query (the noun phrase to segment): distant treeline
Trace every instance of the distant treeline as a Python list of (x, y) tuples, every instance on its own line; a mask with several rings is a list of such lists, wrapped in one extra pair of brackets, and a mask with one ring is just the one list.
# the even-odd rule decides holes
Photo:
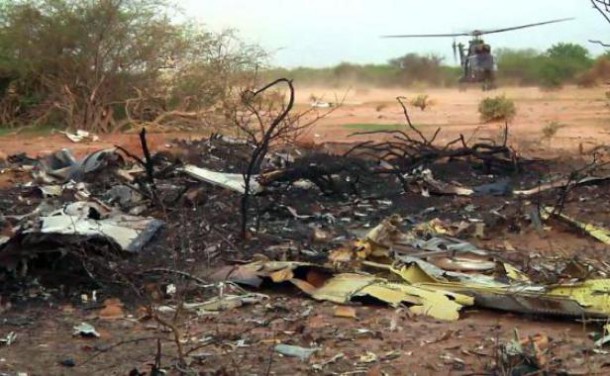
[[(373, 64), (361, 65), (349, 63), (342, 63), (334, 67), (320, 68), (301, 67), (292, 69), (276, 68), (267, 70), (262, 74), (266, 77), (286, 76), (301, 84), (316, 86), (331, 86), (360, 85), (379, 87), (395, 87), (399, 86), (422, 87), (454, 87), (462, 73), (461, 67), (447, 65), (440, 56), (410, 53), (389, 61), (385, 64)], [(548, 88), (557, 88), (567, 84), (576, 84), (580, 86), (594, 86), (610, 78), (610, 54), (593, 57), (587, 49), (581, 45), (569, 43), (559, 43), (544, 51), (539, 51), (532, 49), (499, 49), (494, 53), (498, 69), (497, 80), (501, 85), (537, 86)]]

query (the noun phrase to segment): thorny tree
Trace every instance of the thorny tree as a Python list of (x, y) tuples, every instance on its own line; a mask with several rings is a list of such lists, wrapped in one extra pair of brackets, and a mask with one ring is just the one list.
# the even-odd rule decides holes
[[(286, 78), (280, 78), (258, 89), (245, 89), (234, 101), (224, 100), (224, 106), (225, 118), (238, 136), (243, 137), (254, 147), (244, 172), (245, 190), (241, 202), (241, 234), (243, 239), (247, 238), (250, 204), (253, 191), (253, 177), (261, 172), (270, 147), (275, 144), (292, 144), (305, 134), (315, 122), (328, 115), (339, 107), (340, 103), (323, 113), (319, 113), (316, 109), (312, 108), (295, 114), (291, 114), (295, 101), (295, 89), (292, 81)], [(286, 84), (288, 88), (288, 100), (281, 91), (271, 90), (281, 84)]]

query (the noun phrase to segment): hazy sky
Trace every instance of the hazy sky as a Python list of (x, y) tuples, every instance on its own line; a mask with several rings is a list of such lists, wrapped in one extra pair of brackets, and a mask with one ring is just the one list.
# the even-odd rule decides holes
[(488, 0), (182, 0), (181, 4), (189, 16), (197, 18), (213, 30), (232, 28), (239, 30), (241, 38), (249, 42), (257, 43), (269, 51), (275, 51), (271, 64), (290, 67), (301, 66), (329, 66), (345, 61), (360, 63), (380, 63), (409, 52), (427, 53), (432, 52), (444, 55), (448, 63), (452, 62), (451, 38), (435, 39), (380, 39), (381, 34), (429, 33), (442, 33), (520, 25), (557, 18), (576, 17), (573, 21), (512, 32), (489, 35), (486, 39), (493, 47), (528, 48), (545, 49), (557, 42), (568, 41), (585, 45), (594, 53), (604, 52), (601, 47), (587, 43), (588, 39), (603, 39), (610, 43), (610, 26), (592, 7), (589, 0), (514, 0), (510, 1)]

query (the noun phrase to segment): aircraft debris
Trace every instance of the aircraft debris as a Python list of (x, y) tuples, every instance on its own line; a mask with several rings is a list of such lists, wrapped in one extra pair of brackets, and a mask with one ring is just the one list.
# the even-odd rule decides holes
[(101, 336), (100, 335), (95, 328), (91, 325), (85, 322), (73, 327), (74, 330), (73, 335), (74, 336), (89, 337), (98, 338)]
[(100, 205), (89, 202), (77, 202), (68, 205), (61, 209), (40, 218), (40, 222), (31, 228), (25, 229), (22, 233), (26, 235), (35, 233), (54, 235), (79, 236), (84, 238), (97, 237), (110, 240), (115, 243), (123, 250), (127, 252), (137, 252), (148, 242), (163, 225), (162, 221), (151, 218), (142, 218), (109, 211)]
[(586, 233), (592, 237), (596, 239), (605, 244), (610, 245), (610, 229), (601, 228), (592, 224), (584, 223), (573, 218), (569, 216), (564, 213), (559, 212), (553, 207), (548, 206), (541, 209), (541, 218), (546, 220), (552, 217), (556, 217), (565, 222)]
[(16, 341), (17, 337), (17, 336), (14, 331), (13, 333), (12, 331), (3, 337), (0, 337), (0, 346), (9, 346), (13, 344)]
[[(190, 165), (186, 165), (183, 169), (185, 173), (199, 180), (244, 194), (245, 192), (245, 177), (241, 174), (222, 173)], [(250, 191), (254, 194), (262, 192), (263, 188), (256, 180), (257, 176), (252, 176), (250, 183)]]
[(306, 348), (298, 346), (283, 344), (279, 344), (274, 347), (275, 351), (283, 355), (291, 357), (297, 357), (302, 361), (306, 361), (319, 349), (315, 348)]
[[(243, 320), (245, 332), (237, 330), (228, 341), (218, 334), (178, 333), (178, 343), (205, 345), (205, 349), (188, 358), (213, 363), (215, 350), (235, 352), (258, 343), (270, 345), (274, 352), (308, 362), (315, 354), (315, 365), (301, 365), (326, 372), (337, 367), (368, 367), (412, 355), (390, 347), (340, 353), (331, 346), (348, 338), (381, 341), (408, 330), (420, 330), (418, 322), (428, 331), (441, 330), (415, 342), (428, 345), (454, 346), (464, 335), (464, 326), (482, 310), (501, 311), (580, 320), (607, 320), (610, 315), (610, 265), (600, 256), (606, 248), (603, 190), (606, 178), (593, 176), (576, 179), (542, 179), (519, 174), (497, 148), (484, 155), (450, 156), (424, 160), (419, 172), (411, 172), (422, 140), (401, 165), (395, 160), (378, 164), (354, 154), (320, 156), (320, 150), (272, 151), (251, 183), (255, 201), (249, 213), (256, 217), (245, 240), (237, 236), (240, 200), (245, 190), (243, 156), (253, 149), (251, 144), (221, 138), (183, 141), (172, 154), (152, 154), (148, 162), (117, 148), (93, 153), (79, 160), (67, 149), (42, 158), (14, 156), (3, 170), (12, 180), (0, 189), (0, 285), (6, 286), (11, 303), (33, 298), (67, 294), (78, 309), (95, 310), (94, 317), (104, 323), (104, 334), (111, 324), (140, 325), (130, 314), (128, 305), (107, 295), (107, 285), (129, 279), (150, 297), (149, 317), (186, 317), (203, 321), (236, 320), (243, 311), (253, 315)], [(490, 357), (491, 345), (503, 350), (502, 364), (527, 363), (542, 369), (550, 363), (544, 335), (517, 338), (515, 344), (483, 343), (487, 347), (456, 352), (454, 347), (439, 351), (430, 369), (466, 369), (471, 354)], [(579, 238), (578, 258), (548, 253), (534, 240), (562, 231), (561, 243), (573, 229), (593, 236)], [(597, 215), (594, 227), (574, 219), (574, 208), (583, 206)], [(563, 204), (571, 210), (555, 210), (556, 194), (570, 188), (579, 192)], [(65, 287), (77, 275), (92, 284), (76, 291)], [(75, 325), (75, 336), (96, 335), (96, 328)], [(599, 351), (609, 342), (605, 331), (591, 341)], [(479, 164), (491, 159), (494, 173), (478, 173)], [(377, 322), (377, 310), (389, 311), (382, 307), (392, 307), (393, 315)], [(545, 227), (552, 217), (571, 226)], [(7, 308), (4, 290), (0, 290), (0, 310)], [(336, 325), (350, 325), (349, 332), (336, 331)], [(455, 321), (449, 330), (440, 321)]]
[(77, 129), (75, 133), (64, 131), (60, 132), (62, 133), (70, 140), (75, 143), (78, 143), (84, 141), (90, 141), (95, 142), (99, 140), (98, 136), (87, 131), (79, 129)]
[(37, 168), (33, 170), (33, 174), (36, 179), (44, 183), (63, 183), (71, 180), (76, 181), (81, 181), (92, 174), (96, 174), (105, 169), (118, 168), (123, 162), (123, 158), (117, 153), (116, 149), (108, 149), (100, 150), (90, 154), (78, 161), (69, 150), (63, 149), (40, 160)]

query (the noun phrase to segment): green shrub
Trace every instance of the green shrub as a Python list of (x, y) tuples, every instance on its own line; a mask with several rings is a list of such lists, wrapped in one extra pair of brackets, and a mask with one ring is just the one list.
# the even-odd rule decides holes
[(490, 97), (483, 99), (479, 104), (478, 110), (482, 121), (486, 122), (502, 120), (510, 121), (516, 114), (516, 107), (513, 101), (503, 96)]
[(546, 89), (555, 89), (569, 83), (576, 83), (582, 86), (589, 86), (594, 84), (591, 75), (582, 75), (593, 67), (595, 60), (590, 57), (590, 53), (585, 47), (571, 43), (559, 43), (542, 52), (531, 49), (514, 50), (510, 49), (501, 49), (497, 50), (498, 72), (498, 81), (505, 84), (533, 85), (534, 84)]
[(560, 123), (556, 121), (555, 121), (548, 123), (542, 130), (543, 135), (543, 139), (546, 139), (550, 141), (557, 133), (560, 129), (565, 127), (565, 124)]
[(517, 50), (513, 49), (499, 48), (496, 53), (498, 70), (497, 75), (498, 81), (504, 84), (519, 85), (529, 85), (538, 84), (539, 80), (539, 67), (542, 59), (540, 51), (532, 49), (521, 49)]
[(410, 101), (410, 104), (414, 107), (416, 107), (423, 111), (432, 104), (431, 103), (431, 102), (428, 95), (422, 94), (420, 94), (415, 98)]
[(565, 74), (564, 69), (560, 63), (547, 59), (540, 68), (539, 75), (539, 84), (541, 88), (546, 89), (558, 89), (562, 87), (565, 82)]

